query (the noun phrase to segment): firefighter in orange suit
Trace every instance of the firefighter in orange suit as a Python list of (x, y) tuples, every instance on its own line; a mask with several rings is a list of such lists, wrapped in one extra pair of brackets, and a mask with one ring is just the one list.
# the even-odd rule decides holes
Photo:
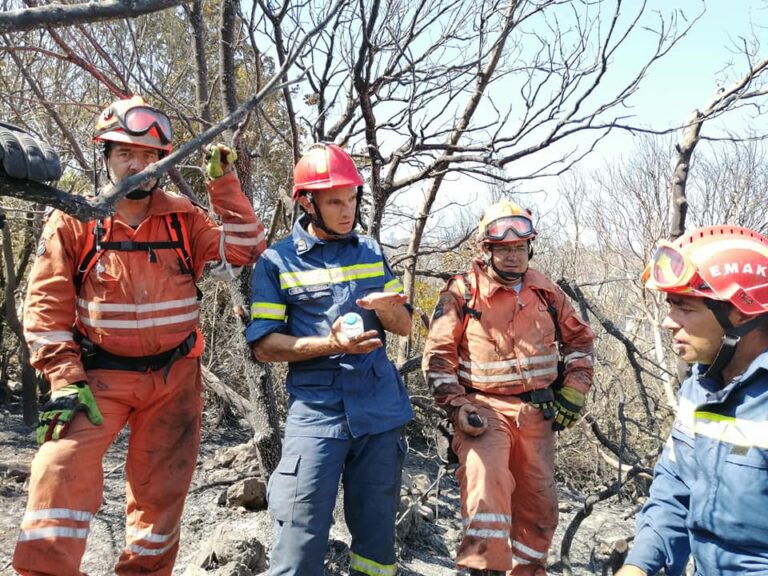
[[(483, 255), (473, 261), (471, 270), (450, 280), (441, 293), (433, 315), (423, 357), (423, 368), (438, 405), (447, 410), (456, 430), (452, 447), (460, 462), (457, 474), (461, 487), (463, 534), (456, 562), (473, 576), (515, 575), (545, 575), (547, 553), (558, 521), (557, 496), (554, 475), (554, 431), (569, 427), (577, 421), (593, 376), (593, 332), (579, 317), (560, 289), (541, 273), (528, 267), (536, 234), (529, 212), (510, 202), (503, 201), (490, 207), (479, 223), (478, 239)], [(563, 377), (558, 379), (558, 361), (562, 356)]]
[[(117, 574), (171, 575), (177, 553), (183, 505), (198, 456), (202, 402), (198, 294), (195, 282), (207, 261), (223, 260), (240, 266), (254, 263), (265, 246), (263, 229), (232, 168), (235, 152), (219, 144), (209, 149), (208, 188), (213, 206), (224, 222), (220, 226), (187, 198), (161, 190), (156, 179), (148, 181), (118, 202), (114, 216), (86, 224), (56, 211), (45, 225), (29, 281), (23, 325), (33, 365), (44, 373), (52, 388), (51, 399), (42, 407), (37, 435), (41, 447), (32, 464), (28, 506), (22, 522), (12, 564), (18, 573), (29, 576), (78, 576), (90, 525), (103, 499), (103, 454), (126, 424), (131, 429), (126, 464), (126, 544), (115, 568)], [(115, 184), (168, 154), (171, 149), (171, 124), (167, 116), (137, 97), (116, 101), (99, 116), (94, 141), (102, 145), (107, 178)]]

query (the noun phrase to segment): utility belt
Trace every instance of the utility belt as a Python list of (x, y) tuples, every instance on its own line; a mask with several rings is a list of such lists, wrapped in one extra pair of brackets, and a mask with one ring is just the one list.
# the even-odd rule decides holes
[(174, 362), (190, 353), (197, 341), (197, 331), (193, 330), (185, 340), (174, 348), (156, 355), (134, 357), (117, 355), (104, 350), (81, 334), (76, 331), (75, 340), (81, 345), (81, 361), (85, 370), (102, 369), (141, 372), (147, 372), (163, 370), (163, 378), (166, 378)]

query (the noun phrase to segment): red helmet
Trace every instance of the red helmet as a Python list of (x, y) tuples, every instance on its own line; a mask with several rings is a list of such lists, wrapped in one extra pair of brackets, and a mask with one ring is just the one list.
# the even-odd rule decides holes
[(166, 114), (148, 105), (140, 95), (116, 101), (102, 111), (97, 121), (93, 141), (109, 141), (137, 145), (157, 149), (166, 152), (171, 152), (172, 132), (171, 122)]
[(647, 288), (665, 292), (729, 302), (743, 313), (749, 315), (768, 313), (768, 239), (753, 231), (741, 227), (721, 225), (694, 230), (671, 242), (661, 241), (654, 252), (651, 263), (647, 266), (643, 276)]
[(315, 143), (309, 149), (299, 160), (294, 169), (293, 200), (297, 199), (301, 191), (311, 191), (326, 190), (347, 187), (358, 187), (363, 185), (363, 181), (352, 158), (337, 145), (328, 143)]

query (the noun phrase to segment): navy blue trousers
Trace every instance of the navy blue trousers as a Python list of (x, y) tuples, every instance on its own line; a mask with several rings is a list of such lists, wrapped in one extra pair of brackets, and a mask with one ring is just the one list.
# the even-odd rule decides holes
[(349, 439), (286, 436), (281, 461), (269, 480), (268, 493), (269, 509), (274, 519), (274, 533), (269, 576), (323, 576), (326, 549), (340, 478), (344, 487), (344, 507), (345, 519), (352, 537), (350, 574), (361, 574), (369, 576), (393, 576), (396, 572), (395, 549), (395, 521), (398, 509), (402, 465), (406, 450), (399, 428), (384, 433)]

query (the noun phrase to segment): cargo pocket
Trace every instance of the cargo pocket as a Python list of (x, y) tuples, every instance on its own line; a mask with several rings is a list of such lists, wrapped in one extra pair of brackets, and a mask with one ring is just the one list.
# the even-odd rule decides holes
[(274, 519), (283, 522), (292, 522), (297, 492), (299, 465), (300, 466), (300, 455), (284, 455), (269, 480), (267, 493), (268, 503), (268, 508)]

